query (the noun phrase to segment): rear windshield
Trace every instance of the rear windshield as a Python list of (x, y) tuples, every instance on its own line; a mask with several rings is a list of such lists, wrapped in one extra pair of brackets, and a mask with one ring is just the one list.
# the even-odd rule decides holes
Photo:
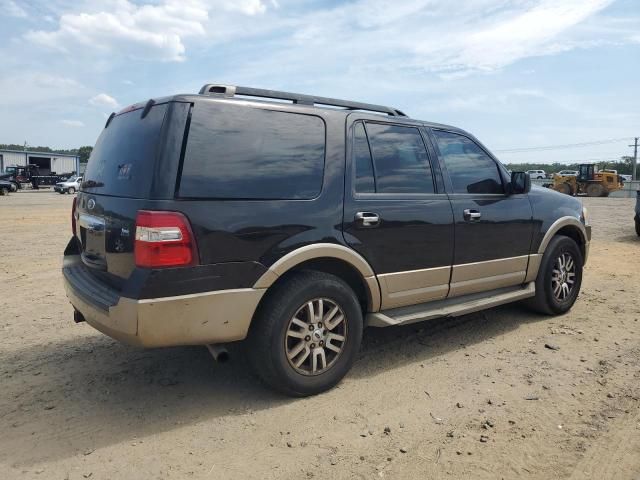
[(200, 103), (195, 105), (188, 138), (179, 190), (180, 197), (195, 198), (255, 199), (312, 199), (320, 194), (323, 179), (325, 151), (325, 126), (323, 120), (316, 116), (254, 108), (244, 106)]
[(141, 118), (141, 109), (118, 115), (112, 119), (108, 127), (103, 130), (91, 154), (84, 176), (82, 190), (94, 193), (117, 196), (142, 198), (148, 195), (150, 189), (162, 126), (168, 104), (160, 104), (152, 107), (145, 118)]

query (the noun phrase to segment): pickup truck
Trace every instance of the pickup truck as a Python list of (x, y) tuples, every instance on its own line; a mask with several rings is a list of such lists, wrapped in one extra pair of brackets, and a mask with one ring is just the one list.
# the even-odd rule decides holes
[(54, 190), (62, 194), (66, 193), (73, 194), (78, 191), (82, 182), (82, 177), (78, 176), (74, 176), (63, 182), (59, 182), (54, 185)]

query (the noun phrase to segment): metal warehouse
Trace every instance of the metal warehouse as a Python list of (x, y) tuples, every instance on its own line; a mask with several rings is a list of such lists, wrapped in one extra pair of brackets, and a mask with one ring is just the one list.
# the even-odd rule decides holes
[(38, 165), (40, 175), (47, 175), (53, 173), (61, 174), (75, 172), (79, 172), (79, 156), (70, 154), (51, 152), (42, 152), (11, 150), (0, 150), (0, 172), (4, 172), (6, 167), (11, 166), (15, 166)]

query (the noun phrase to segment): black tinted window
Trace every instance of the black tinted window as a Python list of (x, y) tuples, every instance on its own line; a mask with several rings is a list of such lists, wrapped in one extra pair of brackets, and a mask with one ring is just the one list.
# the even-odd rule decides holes
[(354, 126), (353, 158), (355, 162), (356, 178), (356, 192), (363, 193), (371, 193), (375, 192), (375, 186), (371, 156), (364, 126), (360, 121)]
[(464, 136), (448, 132), (434, 131), (438, 147), (442, 156), (449, 176), (453, 184), (454, 193), (491, 194), (503, 194), (504, 190), (496, 162), (487, 155), (475, 142)]
[(367, 123), (366, 127), (375, 167), (376, 183), (376, 192), (381, 193), (434, 193), (434, 188), (431, 170), (426, 149), (418, 128), (381, 124)]
[(320, 193), (323, 178), (325, 146), (325, 124), (319, 117), (231, 105), (201, 103), (195, 106), (189, 134), (179, 191), (182, 197), (289, 199), (308, 199), (316, 197)]
[(116, 196), (135, 197), (145, 197), (149, 191), (155, 164), (162, 125), (168, 104), (154, 105), (143, 120), (140, 109), (115, 116), (107, 128), (103, 129), (91, 154), (83, 179), (82, 190)]

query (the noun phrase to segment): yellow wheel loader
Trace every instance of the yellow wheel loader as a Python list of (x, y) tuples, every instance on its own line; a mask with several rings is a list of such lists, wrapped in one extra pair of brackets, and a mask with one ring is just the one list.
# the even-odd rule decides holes
[(565, 194), (574, 196), (580, 194), (585, 194), (590, 197), (604, 197), (608, 196), (610, 192), (622, 189), (623, 185), (622, 177), (612, 170), (606, 170), (598, 171), (593, 164), (581, 164), (579, 167), (578, 175), (564, 175), (554, 174), (551, 188)]

